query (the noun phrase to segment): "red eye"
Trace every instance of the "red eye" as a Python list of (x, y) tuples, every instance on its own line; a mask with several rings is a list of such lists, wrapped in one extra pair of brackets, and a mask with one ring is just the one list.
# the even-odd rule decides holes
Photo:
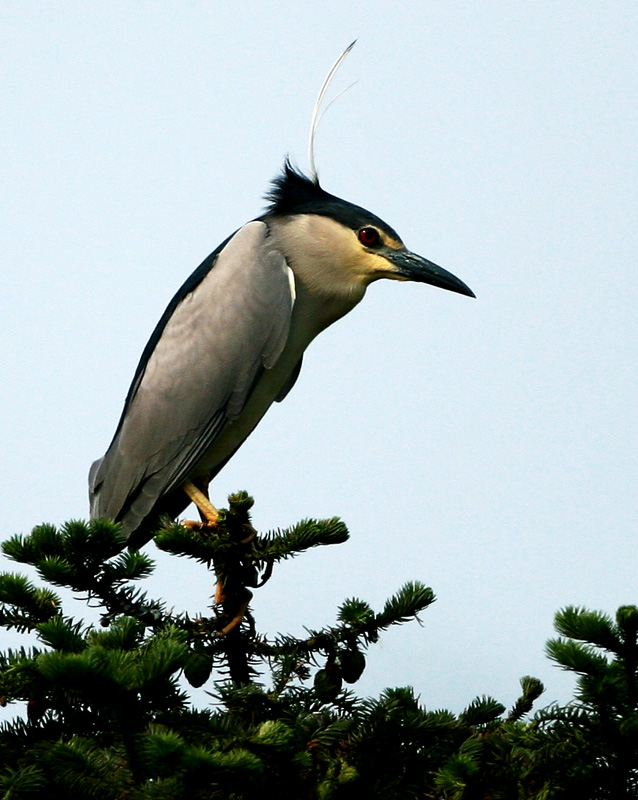
[(358, 231), (358, 236), (359, 240), (363, 245), (368, 246), (373, 246), (379, 243), (379, 232), (375, 228), (369, 227), (364, 227)]

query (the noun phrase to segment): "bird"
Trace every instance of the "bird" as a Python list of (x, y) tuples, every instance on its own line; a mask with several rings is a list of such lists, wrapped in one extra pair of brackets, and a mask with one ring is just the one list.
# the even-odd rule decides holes
[(363, 298), (369, 285), (380, 279), (420, 282), (474, 298), (472, 290), (452, 273), (407, 249), (396, 230), (373, 213), (327, 192), (320, 184), (314, 162), (313, 146), (319, 108), (329, 82), (352, 45), (339, 57), (322, 86), (311, 123), (309, 176), (293, 165), (289, 158), (271, 184), (264, 213), (244, 225), (222, 242), (191, 274), (170, 301), (145, 346), (130, 386), (116, 431), (105, 455), (92, 464), (89, 476), (91, 518), (109, 518), (121, 524), (122, 536), (131, 547), (138, 547), (150, 540), (165, 518), (176, 519), (193, 500), (205, 522), (214, 525), (217, 513), (208, 496), (209, 483), (241, 446), (273, 403), (282, 401), (298, 379), (305, 351), (316, 336), (354, 308)]

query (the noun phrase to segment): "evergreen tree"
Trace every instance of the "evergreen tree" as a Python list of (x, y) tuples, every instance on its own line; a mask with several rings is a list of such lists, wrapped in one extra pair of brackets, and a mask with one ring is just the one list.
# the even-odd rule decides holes
[(555, 797), (568, 798), (576, 796), (615, 800), (638, 797), (638, 641), (638, 607), (625, 605), (618, 609), (615, 620), (603, 613), (570, 606), (556, 614), (555, 626), (561, 637), (548, 642), (547, 653), (560, 667), (578, 675), (574, 703), (565, 708), (554, 706), (537, 714), (538, 728), (546, 734), (540, 738), (539, 755), (544, 763), (544, 770), (549, 773), (548, 784), (554, 786)]
[[(173, 800), (278, 798), (282, 800), (346, 798), (473, 800), (481, 798), (636, 798), (636, 682), (638, 609), (622, 607), (614, 621), (602, 614), (569, 608), (556, 615), (560, 639), (548, 643), (549, 656), (579, 676), (575, 702), (565, 708), (553, 707), (528, 716), (544, 687), (536, 678), (523, 678), (521, 696), (509, 711), (492, 697), (477, 698), (460, 714), (425, 708), (410, 688), (387, 689), (376, 699), (359, 699), (351, 690), (365, 669), (369, 650), (387, 627), (413, 620), (435, 600), (432, 590), (417, 582), (405, 584), (377, 613), (361, 599), (343, 601), (333, 624), (298, 637), (281, 634), (270, 638), (258, 631), (251, 607), (252, 594), (269, 579), (276, 564), (309, 549), (344, 542), (349, 535), (341, 520), (306, 520), (290, 528), (258, 536), (250, 524), (251, 497), (242, 492), (230, 497), (215, 534), (174, 525), (159, 531), (154, 541), (163, 551), (197, 560), (216, 585), (213, 612), (195, 616), (169, 611), (161, 600), (149, 598), (138, 583), (154, 571), (149, 556), (124, 549), (118, 525), (102, 521), (37, 526), (29, 536), (15, 536), (2, 545), (9, 559), (33, 566), (46, 586), (36, 586), (23, 575), (0, 574), (0, 626), (37, 635), (37, 646), (0, 653), (0, 703), (26, 707), (27, 715), (0, 726), (0, 798)], [(68, 616), (53, 587), (67, 587), (100, 611), (99, 624), (88, 624)], [(201, 710), (190, 704), (185, 685), (210, 687), (211, 707)]]

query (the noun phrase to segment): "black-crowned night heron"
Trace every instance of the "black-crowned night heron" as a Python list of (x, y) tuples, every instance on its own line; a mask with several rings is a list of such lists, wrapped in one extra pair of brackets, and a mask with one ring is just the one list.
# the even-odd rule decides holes
[(327, 193), (319, 184), (311, 156), (311, 179), (292, 168), (288, 161), (270, 189), (268, 210), (230, 236), (196, 269), (172, 299), (146, 345), (129, 390), (117, 429), (106, 455), (92, 465), (89, 479), (92, 518), (105, 517), (119, 521), (130, 544), (136, 547), (150, 538), (164, 514), (175, 519), (193, 499), (205, 519), (213, 523), (216, 511), (207, 500), (208, 485), (252, 431), (273, 402), (285, 398), (299, 376), (303, 354), (314, 337), (361, 302), (369, 284), (381, 278), (422, 282), (474, 297), (467, 285), (446, 270), (407, 250), (396, 231), (372, 213)]

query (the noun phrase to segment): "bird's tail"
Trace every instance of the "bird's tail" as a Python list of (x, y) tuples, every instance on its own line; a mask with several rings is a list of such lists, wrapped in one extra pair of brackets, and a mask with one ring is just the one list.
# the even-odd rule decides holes
[(99, 494), (98, 489), (102, 482), (98, 480), (98, 474), (101, 466), (105, 458), (103, 457), (93, 462), (90, 468), (89, 475), (89, 492), (90, 518), (94, 519), (100, 516), (99, 509)]

